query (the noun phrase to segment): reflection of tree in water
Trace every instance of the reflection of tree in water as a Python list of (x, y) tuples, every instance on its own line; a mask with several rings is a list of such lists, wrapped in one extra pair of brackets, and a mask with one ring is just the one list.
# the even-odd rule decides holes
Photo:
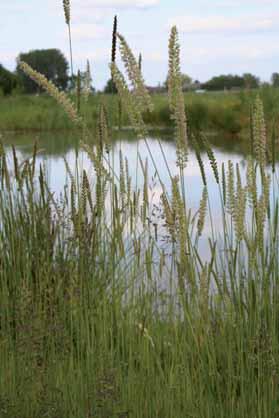
[[(32, 153), (35, 142), (37, 142), (38, 149), (41, 149), (43, 154), (46, 156), (59, 157), (66, 155), (71, 150), (75, 149), (77, 148), (81, 138), (78, 133), (49, 132), (41, 133), (34, 133), (30, 132), (28, 133), (11, 133), (3, 134), (2, 138), (3, 144), (9, 146), (14, 145), (27, 159)], [(137, 139), (133, 130), (129, 129), (119, 131), (117, 130), (111, 130), (112, 147), (119, 141), (135, 142)], [(159, 138), (163, 141), (169, 142), (173, 141), (171, 131), (153, 130), (150, 133), (150, 139), (155, 138)], [(97, 144), (97, 136), (93, 134), (89, 139), (89, 140), (92, 145)]]
[[(217, 135), (209, 136), (209, 140), (212, 145), (219, 150), (228, 153), (236, 153), (246, 157), (251, 154), (251, 142), (249, 136), (249, 134), (243, 137), (236, 135)], [(272, 149), (271, 139), (270, 141), (268, 141), (269, 146), (267, 149), (267, 161), (270, 162), (272, 161), (272, 155), (271, 157)], [(276, 149), (276, 143), (275, 145), (275, 161), (279, 161), (279, 153)]]
[[(238, 135), (214, 134), (210, 133), (205, 135), (213, 147), (223, 152), (228, 153), (239, 154), (244, 157), (250, 154), (250, 142), (246, 138), (242, 138)], [(160, 139), (160, 141), (171, 144), (174, 140), (173, 130), (169, 129), (155, 129), (149, 131), (150, 136), (150, 140)], [(117, 131), (115, 135), (115, 141), (123, 141), (132, 142), (136, 140), (135, 133), (131, 130), (127, 130)], [(191, 150), (192, 148), (191, 141), (189, 141), (189, 146)]]
[[(32, 154), (34, 143), (37, 142), (38, 149), (41, 150), (40, 154), (46, 157), (59, 158), (66, 155), (69, 151), (74, 150), (78, 147), (81, 138), (78, 133), (59, 132), (45, 133), (32, 133), (7, 134), (2, 135), (2, 142), (9, 146), (14, 145), (21, 153), (24, 158), (28, 157)], [(230, 154), (238, 154), (244, 157), (250, 154), (250, 141), (248, 137), (241, 137), (236, 135), (212, 134), (207, 135), (209, 142), (218, 150)], [(120, 130), (114, 129), (111, 131), (112, 149), (120, 141), (133, 143), (137, 141), (137, 137), (132, 129), (124, 129)], [(158, 139), (163, 143), (171, 144), (174, 140), (172, 130), (153, 129), (149, 131), (149, 137), (150, 141)], [(97, 144), (97, 136), (93, 133), (89, 140), (92, 145)], [(275, 159), (279, 160), (278, 152)], [(190, 141), (190, 148), (192, 148)]]
[(28, 133), (12, 134), (5, 134), (2, 139), (3, 143), (8, 146), (14, 145), (16, 149), (20, 151), (24, 157), (28, 157), (32, 154), (33, 150), (34, 144), (37, 143), (37, 148), (42, 151), (39, 153), (46, 156), (56, 157), (60, 157), (64, 155), (69, 151), (76, 148), (79, 142), (79, 138), (78, 135), (61, 133), (32, 133)]
[(219, 135), (217, 134), (215, 135), (210, 135), (208, 138), (209, 142), (215, 147), (219, 150), (228, 153), (237, 153), (242, 155), (245, 156), (249, 155), (250, 151), (250, 142), (245, 139), (242, 138), (237, 135), (229, 135), (223, 134)]

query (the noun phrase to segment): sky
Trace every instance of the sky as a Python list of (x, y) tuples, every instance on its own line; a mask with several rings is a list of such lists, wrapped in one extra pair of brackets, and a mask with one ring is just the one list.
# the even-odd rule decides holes
[[(165, 81), (168, 68), (168, 39), (171, 26), (177, 24), (181, 48), (181, 70), (196, 80), (205, 81), (216, 75), (229, 73), (238, 74), (250, 72), (260, 77), (262, 81), (269, 81), (272, 72), (279, 72), (279, 4), (277, 0), (71, 0), (71, 9), (74, 69), (85, 70), (87, 58), (90, 63), (94, 87), (99, 89), (104, 86), (110, 75), (109, 67), (113, 17), (117, 13), (119, 23), (118, 30), (126, 39), (136, 55), (142, 54), (143, 73), (147, 85), (156, 85)], [(20, 52), (26, 52), (33, 49), (59, 48), (69, 60), (68, 34), (61, 0), (0, 0), (0, 62), (11, 70), (15, 70), (16, 58)]]

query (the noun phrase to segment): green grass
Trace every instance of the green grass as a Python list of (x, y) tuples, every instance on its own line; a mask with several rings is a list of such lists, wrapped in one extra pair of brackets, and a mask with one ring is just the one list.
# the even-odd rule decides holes
[[(41, 131), (64, 130), (72, 130), (72, 124), (62, 110), (52, 98), (45, 95), (37, 96), (19, 95), (2, 99), (0, 102), (0, 130), (5, 131)], [(88, 109), (88, 120), (91, 115), (94, 120), (96, 120), (97, 113), (97, 106), (93, 104), (93, 109)]]
[[(250, 108), (257, 93), (255, 90), (251, 92), (223, 93), (207, 93), (200, 95), (193, 93), (185, 94), (186, 110), (192, 129), (236, 135), (245, 133), (249, 128)], [(47, 131), (72, 130), (72, 125), (67, 117), (53, 99), (45, 95), (39, 96), (14, 96), (0, 99), (0, 131)], [(119, 120), (118, 97), (100, 94), (90, 98), (88, 103), (82, 105), (81, 111), (85, 118), (90, 129), (95, 129), (97, 121), (100, 103), (103, 102), (107, 108), (111, 126), (119, 126)], [(147, 125), (151, 126), (172, 127), (167, 95), (153, 95), (154, 112), (144, 114), (144, 119)], [(265, 88), (259, 91), (265, 106), (267, 121), (278, 120), (279, 89)], [(123, 110), (120, 125), (127, 126), (129, 122), (127, 114)]]
[[(223, 202), (225, 235), (219, 241), (214, 241), (214, 228), (211, 237), (211, 257), (206, 264), (199, 254), (199, 237), (196, 232), (190, 237), (193, 220), (185, 213), (180, 213), (173, 229), (166, 223), (168, 215), (161, 203), (157, 217), (151, 214), (156, 210), (142, 188), (138, 204), (128, 186), (125, 170), (121, 175), (120, 182), (105, 175), (103, 157), (99, 149), (87, 174), (69, 169), (68, 189), (62, 199), (54, 199), (42, 172), (33, 172), (36, 155), (21, 166), (15, 156), (12, 170), (6, 171), (6, 155), (1, 151), (2, 187), (0, 202), (1, 231), (0, 236), (1, 263), (0, 314), (0, 409), (1, 417), (15, 418), (68, 417), (186, 417), (272, 417), (277, 415), (279, 406), (278, 385), (278, 321), (279, 317), (278, 296), (278, 197), (263, 209), (266, 222), (266, 238), (263, 242), (258, 199), (247, 215), (245, 238), (237, 239), (235, 217), (230, 214), (229, 191), (219, 193)], [(181, 227), (186, 223), (188, 231), (186, 259), (181, 253)], [(167, 235), (172, 243), (169, 257), (164, 254), (159, 240)], [(153, 223), (163, 221), (156, 240), (153, 225), (146, 220), (153, 216)], [(172, 195), (171, 211), (180, 204), (179, 196)], [(104, 187), (110, 204), (109, 210), (104, 210)], [(247, 194), (251, 201), (255, 192), (253, 188)], [(278, 191), (277, 181), (273, 176), (273, 187)], [(179, 271), (183, 262), (184, 272)]]
[[(243, 221), (244, 235), (238, 239), (238, 225), (242, 223), (237, 195), (232, 194), (229, 173), (224, 181), (229, 189), (220, 188), (220, 199), (222, 203), (224, 234), (216, 240), (216, 230), (207, 218), (206, 223), (210, 229), (211, 258), (205, 263), (200, 252), (196, 218), (184, 211), (180, 193), (174, 190), (169, 200), (171, 213), (162, 201), (158, 207), (152, 204), (152, 188), (146, 168), (138, 169), (138, 177), (144, 179), (138, 200), (123, 165), (118, 180), (105, 162), (113, 156), (103, 153), (100, 147), (93, 149), (86, 147), (92, 159), (92, 167), (86, 172), (79, 172), (79, 166), (68, 168), (68, 186), (62, 199), (55, 199), (48, 187), (43, 171), (36, 171), (36, 148), (31, 159), (21, 164), (14, 153), (13, 166), (7, 170), (6, 154), (1, 149), (0, 244), (1, 261), (0, 266), (0, 368), (0, 417), (16, 418), (67, 417), (77, 418), (92, 417), (250, 417), (269, 418), (278, 415), (279, 316), (278, 295), (279, 260), (278, 253), (278, 194), (277, 171), (272, 177), (272, 187), (277, 197), (261, 201), (261, 185), (256, 190), (252, 185), (257, 164), (251, 161), (252, 170), (247, 171), (247, 197), (250, 202)], [(170, 243), (167, 256), (160, 243), (167, 236)], [(173, 227), (169, 220), (175, 210), (178, 214)], [(161, 226), (155, 235), (155, 223)], [(186, 253), (180, 249), (184, 244), (187, 248)], [(261, 177), (264, 185), (265, 176), (263, 171)], [(110, 203), (104, 211), (105, 201)]]
[[(279, 237), (278, 233), (279, 213), (278, 167), (275, 163), (276, 131), (271, 146), (272, 172), (266, 165), (267, 147), (262, 102), (258, 96), (253, 111), (251, 135), (245, 137), (252, 151), (243, 176), (238, 165), (218, 166), (208, 142), (202, 135), (196, 136), (195, 149), (204, 185), (199, 213), (191, 213), (187, 195), (188, 180), (183, 173), (187, 133), (180, 93), (179, 77), (177, 76), (175, 112), (178, 176), (172, 173), (162, 146), (162, 151), (170, 177), (168, 184), (162, 184), (155, 155), (150, 155), (149, 166), (138, 153), (136, 166), (131, 167), (120, 152), (119, 167), (115, 166), (113, 152), (109, 146), (110, 131), (104, 117), (98, 124), (98, 141), (92, 141), (90, 125), (77, 132), (81, 141), (81, 148), (87, 153), (92, 165), (85, 172), (78, 162), (78, 152), (75, 166), (71, 168), (65, 160), (67, 175), (63, 196), (55, 196), (50, 189), (43, 168), (38, 166), (36, 144), (31, 158), (21, 161), (14, 150), (9, 160), (3, 145), (0, 149), (0, 414), (2, 418), (143, 418), (202, 418), (275, 418), (279, 411)], [(210, 161), (220, 199), (219, 226), (211, 220), (211, 195), (207, 196), (207, 178), (200, 151), (203, 146)], [(127, 112), (136, 124), (137, 133), (149, 146), (136, 95), (131, 95), (119, 84), (124, 104), (135, 103), (135, 108), (127, 107)], [(29, 114), (55, 115), (49, 98), (20, 98), (33, 109)], [(198, 105), (200, 113), (202, 100), (213, 101), (208, 108), (214, 107), (219, 100), (231, 110), (231, 96), (203, 96)], [(172, 28), (172, 64), (177, 65), (176, 29)], [(208, 239), (209, 258), (204, 259), (201, 240), (205, 235)], [(137, 75), (134, 58), (127, 51), (126, 61)], [(246, 96), (234, 96), (235, 107), (240, 99), (246, 103)], [(110, 109), (117, 122), (116, 103)], [(273, 104), (273, 95), (265, 92), (267, 99)], [(85, 112), (95, 112), (97, 107), (88, 107)], [(163, 109), (165, 98), (157, 97)], [(222, 113), (223, 125), (230, 123)], [(138, 180), (133, 184), (130, 174)], [(120, 40), (125, 54), (125, 43)]]

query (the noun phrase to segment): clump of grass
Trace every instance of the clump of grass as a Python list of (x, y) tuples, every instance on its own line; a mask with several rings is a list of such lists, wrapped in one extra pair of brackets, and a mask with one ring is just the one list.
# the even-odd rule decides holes
[[(220, 195), (220, 230), (210, 220), (210, 196), (206, 187), (208, 174), (203, 163), (198, 140), (194, 143), (204, 185), (198, 212), (193, 215), (187, 197), (187, 188), (191, 184), (184, 171), (187, 160), (187, 126), (179, 78), (179, 54), (177, 31), (173, 27), (170, 38), (170, 108), (176, 127), (179, 174), (172, 173), (162, 146), (171, 187), (162, 182), (155, 156), (149, 155), (151, 164), (144, 162), (138, 152), (136, 167), (130, 167), (121, 150), (117, 175), (112, 150), (109, 146), (108, 112), (104, 104), (99, 108), (98, 139), (93, 146), (89, 141), (89, 128), (82, 126), (80, 132), (81, 146), (87, 153), (92, 165), (86, 170), (77, 163), (71, 168), (65, 158), (67, 181), (63, 196), (57, 198), (50, 190), (43, 167), (38, 165), (36, 145), (31, 158), (21, 161), (14, 149), (10, 164), (4, 146), (0, 147), (1, 192), (0, 197), (0, 368), (0, 415), (9, 418), (70, 417), (74, 418), (95, 417), (251, 417), (269, 418), (278, 415), (278, 361), (278, 286), (279, 264), (277, 166), (272, 167), (274, 172), (270, 177), (264, 157), (267, 149), (261, 101), (257, 99), (253, 117), (254, 124), (255, 157), (250, 157), (245, 175), (231, 161), (220, 169), (207, 140), (203, 140)], [(131, 91), (114, 58), (111, 64), (112, 75), (120, 96), (139, 137), (143, 138), (149, 152), (143, 113), (149, 111), (150, 99), (144, 87), (142, 71), (121, 34), (118, 38), (128, 77), (134, 87)], [(23, 64), (26, 71), (57, 99), (73, 121), (79, 121), (78, 113), (71, 103), (38, 74)], [(209, 257), (205, 260), (201, 255), (200, 245), (204, 236), (208, 238)], [(150, 181), (152, 170), (158, 181), (156, 187), (161, 195), (159, 202), (154, 200), (154, 190)], [(130, 170), (136, 171), (137, 184), (132, 184)]]

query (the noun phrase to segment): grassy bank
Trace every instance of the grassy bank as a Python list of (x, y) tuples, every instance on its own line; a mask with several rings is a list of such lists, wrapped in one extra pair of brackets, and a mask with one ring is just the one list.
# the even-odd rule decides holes
[[(155, 204), (153, 197), (159, 186), (154, 184), (152, 167), (139, 163), (137, 169), (120, 158), (120, 179), (115, 176), (108, 161), (112, 161), (112, 154), (103, 152), (101, 145), (94, 148), (83, 145), (93, 165), (86, 171), (79, 171), (79, 165), (69, 168), (64, 195), (56, 198), (50, 190), (42, 168), (36, 166), (36, 148), (32, 158), (21, 162), (15, 154), (11, 165), (1, 147), (0, 244), (1, 257), (0, 270), (0, 368), (0, 417), (14, 418), (69, 417), (73, 418), (96, 417), (193, 417), (269, 418), (277, 415), (279, 402), (278, 301), (279, 250), (278, 235), (278, 170), (271, 176), (271, 188), (261, 152), (249, 161), (245, 178), (240, 179), (238, 166), (229, 165), (223, 168), (215, 166), (213, 153), (208, 149), (217, 183), (220, 175), (220, 225), (212, 225), (207, 211), (211, 200), (204, 187), (199, 213), (191, 215), (180, 184), (184, 177), (176, 177), (171, 173), (170, 185), (161, 185), (161, 200)], [(209, 236), (210, 257), (204, 261), (199, 244), (205, 230)], [(132, 186), (129, 172), (136, 169), (140, 188)], [(275, 192), (274, 198), (269, 195), (270, 188)], [(260, 138), (255, 136), (255, 146)]]
[[(186, 111), (192, 128), (215, 132), (225, 133), (229, 135), (242, 134), (249, 129), (251, 107), (256, 96), (259, 92), (265, 106), (266, 117), (269, 122), (276, 120), (278, 113), (279, 89), (265, 88), (258, 91), (234, 92), (207, 93), (200, 95), (193, 93), (185, 94)], [(72, 124), (54, 100), (46, 95), (39, 96), (18, 96), (0, 99), (0, 131), (37, 131), (68, 130), (72, 129)], [(116, 96), (98, 95), (90, 97), (88, 103), (82, 103), (81, 111), (87, 121), (87, 125), (91, 130), (96, 128), (100, 103), (105, 103), (109, 120), (111, 126), (129, 126), (128, 116), (124, 109), (119, 108), (119, 101)], [(172, 127), (173, 124), (170, 117), (167, 95), (153, 95), (154, 112), (144, 114), (144, 120), (150, 126)]]
[[(44, 80), (40, 84), (58, 99), (63, 109), (69, 114), (81, 141), (80, 146), (92, 163), (86, 171), (78, 162), (78, 149), (76, 164), (70, 167), (66, 159), (67, 178), (62, 196), (55, 196), (50, 189), (44, 168), (38, 165), (36, 144), (30, 158), (21, 159), (14, 151), (8, 159), (4, 146), (0, 146), (0, 370), (0, 416), (7, 418), (181, 418), (256, 418), (277, 417), (279, 410), (279, 240), (278, 236), (279, 208), (278, 167), (275, 163), (276, 134), (271, 145), (272, 168), (267, 167), (267, 141), (262, 100), (258, 96), (254, 101), (251, 134), (246, 139), (251, 145), (251, 153), (244, 172), (230, 161), (219, 166), (207, 140), (202, 136), (192, 137), (203, 185), (199, 210), (192, 214), (186, 191), (192, 184), (185, 174), (188, 152), (188, 136), (179, 69), (177, 29), (172, 27), (170, 42), (170, 97), (177, 161), (171, 166), (160, 142), (165, 167), (157, 167), (156, 155), (149, 154), (149, 161), (144, 161), (138, 152), (136, 164), (131, 167), (121, 150), (116, 170), (104, 106), (98, 112), (98, 141), (92, 144), (90, 127), (80, 121), (76, 109)], [(139, 68), (125, 40), (119, 36), (120, 51), (136, 93), (131, 93), (116, 65), (112, 64), (112, 75), (129, 120), (149, 151), (147, 129), (142, 117), (152, 105), (144, 87)], [(208, 174), (204, 168), (201, 149), (205, 150), (210, 163), (219, 200), (219, 222), (212, 221), (212, 199), (207, 190)], [(160, 169), (169, 173), (169, 182), (161, 182)], [(26, 66), (25, 71), (40, 83), (41, 78)], [(47, 103), (46, 116), (52, 102), (41, 98), (28, 99)], [(209, 256), (205, 258), (202, 251), (205, 236)], [(137, 180), (132, 183), (131, 170)]]

